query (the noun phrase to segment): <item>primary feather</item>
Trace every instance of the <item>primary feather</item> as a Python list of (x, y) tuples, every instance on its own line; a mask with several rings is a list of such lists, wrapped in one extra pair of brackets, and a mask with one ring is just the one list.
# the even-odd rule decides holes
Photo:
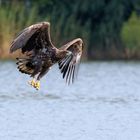
[(61, 49), (63, 50), (64, 49), (68, 51), (70, 51), (69, 55), (65, 57), (60, 61), (59, 61), (58, 65), (59, 63), (59, 67), (61, 71), (63, 74), (63, 78), (66, 78), (66, 81), (68, 84), (73, 83), (77, 75), (80, 61), (82, 53), (83, 47), (83, 41), (79, 38), (77, 38), (70, 42), (60, 48)]

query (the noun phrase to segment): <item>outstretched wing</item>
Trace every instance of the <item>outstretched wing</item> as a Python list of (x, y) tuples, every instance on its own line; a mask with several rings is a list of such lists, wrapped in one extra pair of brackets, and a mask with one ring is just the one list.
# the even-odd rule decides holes
[(14, 40), (11, 44), (10, 52), (12, 53), (13, 52), (17, 50), (17, 49), (21, 49), (23, 53), (31, 51), (35, 49), (37, 50), (41, 49), (45, 47), (53, 47), (53, 45), (50, 38), (50, 23), (48, 22), (40, 22), (42, 23), (38, 23), (30, 26), (26, 28), (22, 31), (19, 34)]
[(70, 52), (69, 55), (65, 56), (61, 61), (59, 61), (58, 65), (59, 63), (59, 70), (60, 68), (62, 75), (63, 73), (63, 78), (65, 78), (67, 83), (69, 84), (74, 82), (74, 78), (75, 79), (78, 72), (79, 65), (82, 53), (83, 47), (83, 43), (82, 39), (78, 38), (76, 39), (75, 39), (72, 41), (61, 47), (60, 49), (69, 51)]

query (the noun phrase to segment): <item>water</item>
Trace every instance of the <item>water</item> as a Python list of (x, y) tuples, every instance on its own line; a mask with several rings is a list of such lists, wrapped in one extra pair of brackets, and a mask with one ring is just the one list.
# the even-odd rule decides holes
[(76, 140), (140, 140), (140, 63), (136, 62), (105, 62), (83, 63), (80, 68), (78, 79), (75, 84), (67, 87), (58, 69), (57, 65), (53, 67), (49, 73), (41, 80), (41, 89), (37, 91), (29, 86), (27, 82), (30, 78), (26, 75), (19, 73), (14, 62), (0, 62), (0, 136), (0, 140)]

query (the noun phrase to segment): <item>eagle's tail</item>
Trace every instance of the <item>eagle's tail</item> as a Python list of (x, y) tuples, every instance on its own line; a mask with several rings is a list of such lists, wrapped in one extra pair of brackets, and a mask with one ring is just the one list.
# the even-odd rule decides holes
[(27, 58), (15, 58), (17, 59), (17, 63), (15, 63), (19, 66), (17, 67), (21, 73), (23, 73), (31, 75), (34, 71), (34, 65), (33, 67), (31, 59)]

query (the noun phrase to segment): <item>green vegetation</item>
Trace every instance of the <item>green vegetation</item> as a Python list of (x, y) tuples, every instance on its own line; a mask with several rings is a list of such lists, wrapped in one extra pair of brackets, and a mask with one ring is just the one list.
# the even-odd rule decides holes
[(140, 17), (137, 16), (135, 12), (131, 15), (131, 17), (128, 22), (124, 23), (124, 25), (122, 31), (122, 38), (124, 42), (125, 47), (128, 58), (136, 57), (140, 58)]
[(31, 9), (29, 14), (27, 14), (27, 12), (23, 6), (21, 5), (15, 5), (13, 2), (12, 5), (7, 5), (1, 6), (0, 11), (0, 42), (0, 54), (1, 58), (4, 58), (9, 56), (9, 46), (13, 38), (20, 30), (29, 25), (35, 22), (36, 20), (36, 7), (34, 7)]
[[(60, 1), (56, 0), (39, 0), (41, 1), (33, 0), (23, 0), (19, 1), (15, 0), (1, 0), (0, 11), (0, 43), (1, 41), (0, 50), (0, 56), (5, 57), (9, 56), (9, 45), (11, 41), (15, 36), (18, 32), (27, 26), (40, 21), (49, 21), (51, 24), (51, 33), (52, 39), (55, 45), (59, 47), (66, 42), (75, 38), (80, 37), (84, 40), (85, 46), (84, 53), (86, 58), (93, 59), (120, 59), (135, 57), (136, 52), (140, 49), (139, 38), (140, 33), (138, 27), (140, 21), (136, 14), (138, 15), (139, 11), (140, 4), (139, 0), (134, 1), (132, 0), (101, 0), (103, 1), (95, 0), (73, 0), (69, 1), (63, 0)], [(129, 32), (133, 32), (134, 36), (133, 34)], [(139, 56), (140, 59), (140, 53)]]

